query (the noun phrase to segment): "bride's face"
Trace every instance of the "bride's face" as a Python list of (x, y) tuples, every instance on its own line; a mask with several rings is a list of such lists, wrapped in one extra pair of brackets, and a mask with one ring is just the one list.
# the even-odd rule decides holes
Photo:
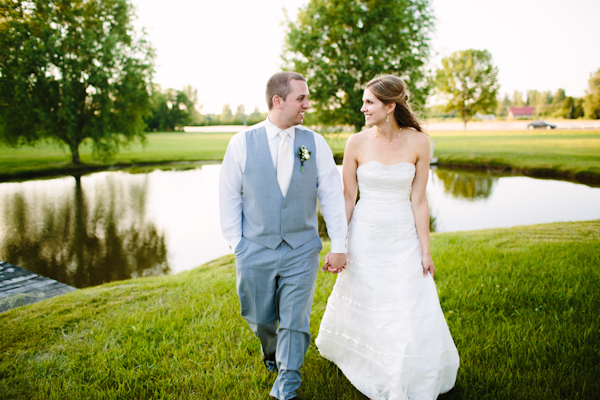
[(382, 102), (373, 94), (369, 88), (366, 88), (364, 92), (363, 99), (363, 105), (360, 111), (364, 113), (365, 117), (365, 124), (368, 126), (374, 126), (386, 121), (388, 109), (389, 107)]

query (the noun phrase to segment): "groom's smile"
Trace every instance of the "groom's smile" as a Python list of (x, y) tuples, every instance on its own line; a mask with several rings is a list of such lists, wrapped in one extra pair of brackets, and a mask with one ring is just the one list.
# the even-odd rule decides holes
[(298, 80), (293, 80), (289, 83), (292, 89), (285, 99), (281, 103), (281, 108), (280, 110), (282, 119), (286, 126), (278, 126), (282, 129), (286, 129), (289, 127), (302, 124), (306, 113), (310, 106), (309, 99), (309, 90), (306, 82)]

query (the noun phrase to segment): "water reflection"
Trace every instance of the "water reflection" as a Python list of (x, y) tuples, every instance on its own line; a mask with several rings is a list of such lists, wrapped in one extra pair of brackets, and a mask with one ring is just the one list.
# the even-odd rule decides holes
[(492, 193), (493, 187), (499, 178), (482, 173), (463, 171), (444, 170), (434, 169), (432, 179), (437, 179), (442, 183), (444, 190), (455, 198), (469, 200), (484, 199), (489, 198)]
[(57, 197), (42, 190), (28, 190), (27, 186), (5, 197), (3, 203), (3, 216), (4, 236), (0, 249), (1, 259), (41, 275), (78, 287), (87, 287), (107, 282), (135, 277), (169, 273), (165, 237), (146, 216), (148, 178), (126, 186), (109, 175), (84, 191), (80, 176), (58, 180), (62, 189)]
[[(79, 177), (0, 183), (0, 259), (71, 285), (82, 287), (138, 276), (174, 273), (190, 269), (231, 252), (220, 233), (218, 195), (219, 164), (160, 169), (104, 172)], [(430, 225), (432, 231), (442, 232), (501, 227), (560, 221), (600, 219), (600, 189), (574, 183), (512, 176), (508, 177), (463, 171), (439, 169), (430, 171), (427, 193), (431, 211)], [(319, 234), (326, 236), (324, 221), (320, 215)]]

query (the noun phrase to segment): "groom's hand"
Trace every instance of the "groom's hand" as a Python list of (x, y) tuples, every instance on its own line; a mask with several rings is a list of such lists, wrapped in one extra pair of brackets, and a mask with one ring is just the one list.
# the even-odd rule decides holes
[(326, 255), (325, 259), (325, 263), (323, 267), (323, 271), (328, 271), (332, 273), (338, 273), (344, 270), (346, 266), (346, 257), (345, 253), (331, 253), (331, 252)]

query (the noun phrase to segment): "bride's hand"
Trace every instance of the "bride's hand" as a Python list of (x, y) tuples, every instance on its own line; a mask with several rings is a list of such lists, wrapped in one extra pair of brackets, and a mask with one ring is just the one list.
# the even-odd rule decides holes
[(341, 272), (345, 269), (346, 265), (346, 257), (345, 253), (333, 253), (329, 252), (326, 257), (325, 262), (323, 269), (335, 274)]
[(327, 253), (326, 257), (325, 255), (324, 263), (322, 269), (324, 272), (328, 271), (329, 266), (329, 254), (331, 253)]
[(422, 255), (423, 276), (426, 277), (428, 272), (431, 273), (432, 278), (434, 277), (435, 267), (432, 258), (430, 254), (426, 254), (428, 255)]

